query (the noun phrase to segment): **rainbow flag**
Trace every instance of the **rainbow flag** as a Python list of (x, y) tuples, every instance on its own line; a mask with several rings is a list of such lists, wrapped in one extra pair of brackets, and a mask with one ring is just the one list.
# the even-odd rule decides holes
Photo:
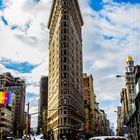
[(9, 105), (12, 105), (12, 97), (13, 93), (9, 93), (8, 102)]
[(12, 104), (12, 93), (0, 91), (0, 104), (7, 105)]
[(5, 93), (0, 91), (0, 104), (4, 104), (4, 97)]
[(5, 95), (4, 104), (8, 104), (8, 97), (9, 95), (8, 94), (10, 93), (6, 92), (5, 91)]

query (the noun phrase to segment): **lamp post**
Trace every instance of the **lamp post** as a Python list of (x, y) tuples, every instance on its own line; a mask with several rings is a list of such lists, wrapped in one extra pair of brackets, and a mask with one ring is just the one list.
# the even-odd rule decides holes
[(27, 126), (26, 130), (27, 128), (26, 132), (28, 132), (25, 134), (29, 135), (30, 131), (29, 133), (30, 130), (30, 127), (29, 120), (30, 122), (29, 118), (30, 120), (29, 111), (29, 103), (27, 103)]
[[(35, 113), (30, 113), (29, 115), (31, 120), (31, 116), (41, 113), (39, 112), (33, 112)], [(47, 106), (45, 109), (47, 109), (47, 112), (54, 111), (54, 110), (58, 110), (58, 108), (55, 108), (48, 110)], [(53, 133), (53, 129), (51, 128), (52, 126), (51, 127), (49, 126), (48, 134), (51, 130), (52, 135)], [(51, 118), (50, 117), (50, 119), (51, 119)], [(47, 136), (48, 136), (48, 135), (47, 134)], [(48, 137), (48, 139), (49, 139), (49, 138)]]
[(127, 76), (124, 75), (116, 75), (116, 78), (125, 77)]

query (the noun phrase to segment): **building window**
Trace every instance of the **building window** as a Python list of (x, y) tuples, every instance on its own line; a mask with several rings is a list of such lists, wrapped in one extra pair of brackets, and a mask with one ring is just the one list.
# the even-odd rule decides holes
[(62, 78), (68, 78), (68, 74), (66, 73), (62, 73)]
[(67, 104), (67, 100), (68, 99), (64, 98), (64, 104)]
[(67, 114), (67, 109), (68, 108), (64, 107), (64, 114)]
[(67, 53), (66, 52), (68, 51), (64, 50), (63, 52), (65, 56)]
[(68, 40), (67, 39), (66, 35), (64, 35), (64, 41)]
[(67, 62), (67, 58), (65, 56), (63, 59), (63, 62)]
[(65, 21), (64, 20), (61, 24), (61, 25), (63, 28), (67, 26), (67, 22)]
[(65, 87), (67, 86), (67, 82), (65, 80), (63, 84), (64, 84), (64, 88)]
[[(59, 108), (58, 112), (59, 116), (61, 114), (61, 110)], [(60, 105), (60, 100), (59, 103)]]
[(67, 123), (67, 119), (68, 118), (64, 117), (64, 125), (68, 124)]
[(66, 9), (63, 10), (64, 14), (68, 13), (67, 12)]
[(63, 65), (63, 70), (67, 70), (67, 65)]
[(65, 2), (67, 1), (64, 1), (64, 5), (65, 7), (67, 3)]
[(64, 73), (64, 78), (67, 78), (67, 73)]
[(4, 114), (6, 113), (1, 113), (2, 116), (6, 115)]
[(68, 47), (68, 44), (66, 43), (64, 43), (60, 45), (64, 48)]
[(68, 19), (67, 18), (67, 15), (64, 15), (64, 20)]
[(66, 94), (69, 92), (66, 90), (64, 90), (63, 93)]
[(64, 29), (64, 33), (67, 33), (67, 29), (65, 27)]

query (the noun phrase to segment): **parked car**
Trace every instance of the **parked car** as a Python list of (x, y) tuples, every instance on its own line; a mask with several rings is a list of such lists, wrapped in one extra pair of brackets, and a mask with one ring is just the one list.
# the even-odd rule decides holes
[(27, 137), (25, 134), (23, 137), (22, 135), (22, 140), (31, 140), (31, 138), (28, 134)]
[(14, 140), (14, 137), (12, 137), (8, 136), (7, 138), (6, 136), (6, 140)]
[(94, 137), (88, 139), (90, 140), (129, 140), (125, 137), (121, 136), (97, 136), (99, 137)]
[(45, 140), (43, 134), (42, 134), (35, 136), (34, 139), (37, 140)]

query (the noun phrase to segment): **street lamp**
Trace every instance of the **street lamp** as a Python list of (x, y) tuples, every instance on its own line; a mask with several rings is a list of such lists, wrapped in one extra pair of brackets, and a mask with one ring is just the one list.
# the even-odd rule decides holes
[(127, 76), (123, 75), (116, 75), (116, 78), (122, 78), (120, 77), (131, 78), (135, 78), (135, 75), (131, 75)]
[(116, 75), (116, 78), (125, 77), (127, 76), (124, 75)]
[(29, 125), (30, 121), (29, 108), (29, 103), (25, 104), (27, 105), (27, 124), (26, 131), (26, 135), (29, 135), (30, 131), (30, 123)]

